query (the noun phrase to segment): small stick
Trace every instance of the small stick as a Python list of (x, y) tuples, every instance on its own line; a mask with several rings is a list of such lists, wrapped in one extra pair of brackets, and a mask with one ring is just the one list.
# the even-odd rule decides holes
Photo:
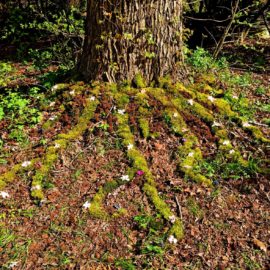
[(183, 218), (182, 214), (181, 205), (180, 204), (177, 196), (175, 196), (175, 199), (177, 204), (180, 217), (181, 221)]

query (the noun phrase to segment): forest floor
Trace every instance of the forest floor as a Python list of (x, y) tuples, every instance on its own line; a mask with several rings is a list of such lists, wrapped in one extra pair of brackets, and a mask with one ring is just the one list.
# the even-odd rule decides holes
[(50, 66), (42, 70), (37, 70), (29, 63), (2, 63), (0, 120), (0, 269), (199, 269), (269, 269), (270, 224), (269, 220), (270, 198), (269, 170), (270, 114), (270, 74), (266, 71), (248, 73), (240, 69), (213, 71), (209, 74), (191, 73), (188, 81), (182, 84), (173, 84), (167, 79), (154, 88), (146, 87), (139, 79), (131, 86), (98, 85), (90, 86), (81, 82), (68, 82), (51, 87), (46, 84), (57, 76), (57, 66)]

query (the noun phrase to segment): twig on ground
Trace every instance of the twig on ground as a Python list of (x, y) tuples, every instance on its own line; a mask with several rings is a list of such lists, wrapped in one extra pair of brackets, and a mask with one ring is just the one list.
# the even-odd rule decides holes
[(183, 219), (181, 205), (180, 204), (177, 196), (175, 196), (175, 198), (178, 208), (179, 214), (181, 221)]

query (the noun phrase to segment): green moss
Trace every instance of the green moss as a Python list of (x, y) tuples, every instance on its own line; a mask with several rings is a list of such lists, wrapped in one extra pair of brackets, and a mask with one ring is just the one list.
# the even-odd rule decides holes
[(169, 217), (172, 216), (172, 213), (168, 205), (159, 197), (157, 189), (151, 185), (147, 183), (145, 183), (143, 187), (144, 192), (146, 193), (154, 205), (157, 210), (165, 219), (169, 220)]
[(98, 192), (97, 192), (93, 198), (93, 199), (89, 208), (89, 211), (91, 215), (97, 218), (107, 219), (108, 217), (108, 216), (107, 212), (103, 209), (102, 205), (104, 198), (105, 200), (106, 193), (102, 187), (101, 187)]
[(29, 165), (27, 167), (23, 167), (22, 164), (24, 163), (14, 165), (10, 170), (0, 176), (0, 189), (5, 187), (7, 184), (8, 183), (13, 182), (16, 177), (16, 176), (19, 172), (28, 171), (32, 170), (34, 166), (34, 164), (40, 159), (36, 158), (31, 160)]
[(262, 132), (258, 127), (250, 125), (251, 126), (245, 127), (244, 128), (244, 129), (249, 131), (254, 137), (255, 138), (260, 141), (264, 143), (270, 143), (270, 140), (265, 137)]
[(216, 79), (214, 75), (210, 73), (206, 73), (208, 74), (204, 74), (200, 75), (199, 81), (203, 82), (205, 85), (205, 83), (214, 84), (216, 81)]
[(136, 74), (133, 80), (133, 81), (137, 88), (144, 88), (146, 87), (146, 83), (142, 75), (140, 74)]
[(174, 89), (174, 85), (170, 76), (164, 76), (166, 77), (162, 77), (158, 79), (158, 84), (159, 88), (168, 89)]
[(127, 209), (123, 208), (121, 208), (116, 211), (118, 212), (116, 212), (111, 216), (114, 218), (118, 218), (123, 216), (127, 216), (128, 214), (128, 213)]
[(166, 115), (169, 117), (172, 130), (177, 134), (182, 135), (184, 134), (187, 127), (185, 122), (181, 115), (180, 115), (176, 109), (170, 108), (166, 108), (165, 111)]
[(59, 84), (57, 84), (52, 87), (51, 91), (55, 93), (59, 93), (64, 91), (65, 90), (69, 89), (69, 84), (63, 83)]
[[(144, 173), (144, 178), (147, 180), (143, 187), (144, 190), (154, 205), (157, 210), (165, 219), (169, 220), (169, 217), (173, 215), (168, 205), (159, 197), (154, 178), (150, 170), (149, 170), (147, 162), (143, 155), (140, 152), (134, 145), (133, 148), (127, 150), (127, 156), (132, 160), (133, 166), (136, 170), (142, 170)], [(130, 144), (134, 144), (134, 137), (130, 129), (128, 121), (128, 114), (123, 115), (117, 114), (118, 124), (118, 134), (122, 137), (124, 145), (126, 146)]]
[(198, 183), (204, 184), (208, 186), (212, 186), (212, 181), (199, 173), (195, 171), (195, 167), (203, 158), (201, 151), (196, 145), (198, 144), (198, 141), (196, 136), (190, 134), (186, 134), (184, 137), (185, 141), (184, 145), (180, 146), (179, 148), (180, 162), (179, 166), (181, 171), (192, 180)]
[(59, 134), (58, 137), (60, 139), (70, 140), (77, 139), (87, 128), (88, 124), (90, 120), (94, 115), (95, 110), (99, 102), (95, 100), (95, 101), (89, 101), (81, 116), (79, 117), (77, 125), (70, 130), (67, 134)]
[(124, 115), (117, 114), (118, 126), (118, 128), (117, 132), (119, 136), (123, 139), (123, 144), (124, 146), (128, 146), (130, 144), (134, 144), (134, 139), (133, 135), (130, 130), (128, 123), (128, 114), (124, 114)]
[(215, 133), (215, 135), (221, 139), (226, 140), (228, 138), (228, 134), (226, 130), (224, 129), (219, 129), (216, 127), (214, 127), (212, 128)]
[(215, 99), (215, 102), (214, 102), (218, 109), (220, 113), (229, 118), (234, 118), (238, 116), (238, 114), (236, 112), (232, 111), (230, 104), (225, 100), (223, 99)]
[(163, 89), (159, 88), (148, 88), (146, 89), (147, 93), (148, 93), (154, 97), (154, 98), (162, 103), (162, 105), (168, 107), (168, 106), (172, 106), (172, 104), (170, 100)]
[(125, 108), (125, 107), (129, 102), (129, 96), (126, 94), (121, 93), (118, 93), (114, 94), (114, 97), (117, 103), (119, 109), (120, 108)]
[(214, 117), (212, 112), (204, 107), (200, 104), (196, 102), (194, 102), (194, 105), (189, 107), (189, 109), (195, 113), (201, 118), (206, 121), (206, 122), (211, 123), (214, 121)]
[(184, 227), (182, 221), (180, 219), (176, 219), (176, 220), (171, 228), (169, 232), (169, 235), (173, 235), (179, 240), (183, 238), (184, 236)]
[(142, 117), (140, 117), (138, 121), (139, 122), (139, 126), (142, 132), (142, 134), (144, 138), (148, 138), (150, 134), (149, 125), (149, 121), (146, 119)]
[(44, 195), (41, 188), (37, 190), (32, 187), (39, 186), (42, 187), (42, 184), (49, 173), (51, 169), (57, 160), (58, 158), (58, 153), (61, 149), (65, 149), (70, 141), (79, 137), (88, 127), (88, 123), (93, 116), (98, 103), (98, 101), (89, 101), (84, 109), (82, 114), (79, 118), (78, 123), (66, 134), (58, 134), (58, 138), (53, 146), (49, 146), (44, 157), (42, 160), (42, 166), (36, 172), (32, 179), (32, 186), (31, 196), (40, 200), (44, 198)]

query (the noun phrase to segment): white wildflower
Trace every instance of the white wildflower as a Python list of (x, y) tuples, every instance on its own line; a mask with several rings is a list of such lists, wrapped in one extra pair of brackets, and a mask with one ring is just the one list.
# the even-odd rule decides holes
[(57, 117), (56, 115), (52, 115), (49, 119), (50, 121), (54, 121)]
[(228, 140), (224, 140), (222, 144), (225, 145), (229, 145), (230, 143), (230, 141)]
[(75, 91), (73, 90), (68, 93), (71, 95), (75, 95)]
[(221, 126), (221, 124), (215, 121), (214, 121), (212, 125), (212, 127), (216, 127), (214, 126), (219, 127)]
[(175, 112), (173, 115), (173, 117), (177, 118), (178, 117), (178, 113)]
[(182, 132), (184, 132), (184, 133), (189, 131), (190, 130), (186, 128), (182, 128)]
[(58, 143), (55, 143), (54, 148), (57, 149), (61, 147), (62, 146)]
[(91, 96), (89, 99), (90, 101), (94, 101), (96, 99), (95, 96)]
[(49, 105), (49, 107), (53, 107), (55, 104), (55, 102), (51, 102)]
[(91, 203), (87, 201), (83, 204), (83, 208), (88, 209), (90, 208), (91, 204)]
[(171, 223), (175, 223), (176, 219), (175, 215), (171, 215), (173, 216), (169, 216), (169, 219)]
[(121, 178), (122, 181), (130, 181), (129, 175), (123, 175)]
[(168, 239), (169, 243), (174, 244), (178, 243), (177, 242), (177, 239), (172, 235), (170, 235)]
[(0, 195), (3, 199), (7, 199), (6, 198), (10, 197), (9, 193), (4, 191), (2, 191), (1, 190)]
[(122, 115), (126, 112), (125, 111), (124, 109), (118, 109), (118, 113)]
[(188, 165), (184, 165), (183, 168), (188, 169), (192, 169), (192, 166)]
[(145, 94), (146, 92), (145, 88), (144, 90), (143, 88), (141, 91), (142, 94)]
[(129, 150), (133, 149), (134, 145), (132, 144), (128, 144), (127, 149)]
[(243, 127), (250, 127), (251, 125), (247, 122), (243, 122), (242, 126), (243, 124)]
[(235, 151), (236, 150), (232, 149), (229, 151), (229, 155), (230, 153), (231, 155), (235, 153)]
[(12, 268), (18, 265), (18, 262), (14, 261), (15, 262), (10, 262), (8, 266), (8, 268)]
[(234, 99), (238, 99), (238, 96), (237, 95), (233, 95), (232, 98)]
[(51, 90), (54, 91), (56, 91), (59, 87), (59, 85), (54, 85)]
[(31, 191), (37, 190), (41, 190), (41, 186), (38, 184), (36, 185), (35, 185), (31, 187)]
[(32, 164), (31, 163), (30, 161), (24, 161), (21, 166), (23, 167), (27, 167)]
[(188, 155), (188, 157), (193, 157), (194, 156), (194, 152), (190, 152)]
[(193, 105), (194, 103), (193, 99), (189, 99), (187, 102), (189, 103), (187, 104)]
[(208, 96), (208, 100), (212, 102), (216, 101), (215, 100), (215, 98), (211, 96)]

